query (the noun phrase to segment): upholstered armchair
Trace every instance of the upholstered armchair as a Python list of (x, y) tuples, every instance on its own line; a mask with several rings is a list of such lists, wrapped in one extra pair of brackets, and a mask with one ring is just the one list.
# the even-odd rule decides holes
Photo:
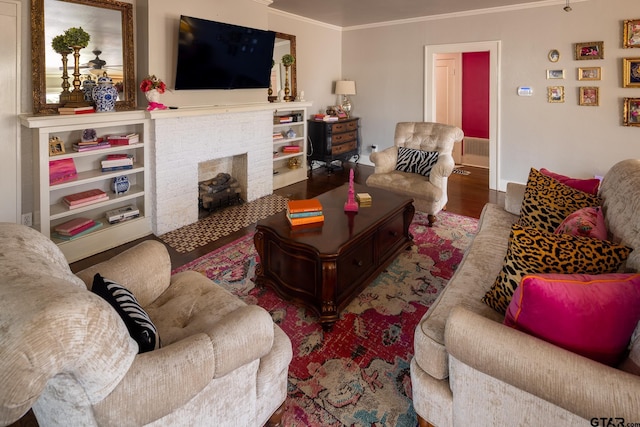
[[(453, 149), (455, 142), (462, 140), (464, 135), (462, 130), (454, 126), (444, 124), (427, 122), (401, 122), (396, 125), (394, 140), (394, 145), (380, 152), (372, 153), (369, 158), (375, 165), (375, 172), (367, 178), (366, 185), (381, 188), (413, 197), (415, 209), (428, 215), (429, 225), (433, 224), (436, 218), (436, 214), (445, 208), (448, 199), (447, 190), (447, 181), (454, 168), (455, 163), (452, 156)], [(432, 154), (437, 151), (437, 157)]]
[[(16, 224), (0, 223), (0, 425), (7, 425), (17, 420), (32, 407), (40, 426), (250, 426), (277, 425), (280, 421), (287, 390), (288, 367), (292, 357), (291, 342), (263, 308), (246, 304), (199, 273), (189, 271), (171, 275), (171, 265), (167, 249), (158, 241), (146, 241), (106, 261), (74, 275), (58, 247), (36, 230)], [(120, 284), (132, 292), (157, 329), (161, 342), (161, 348), (142, 353), (115, 308), (90, 290), (96, 273)]]

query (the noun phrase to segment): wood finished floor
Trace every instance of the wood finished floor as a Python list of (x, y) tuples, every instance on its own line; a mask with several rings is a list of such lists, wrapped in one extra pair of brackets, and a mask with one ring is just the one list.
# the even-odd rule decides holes
[[(503, 199), (503, 194), (488, 188), (489, 173), (487, 169), (466, 166), (462, 169), (472, 172), (468, 175), (452, 174), (449, 179), (448, 186), (449, 201), (447, 207), (447, 212), (478, 218), (484, 205), (488, 202), (500, 203)], [(355, 182), (364, 184), (367, 178), (373, 171), (373, 166), (345, 163), (343, 169), (336, 169), (330, 172), (324, 167), (318, 168), (309, 173), (307, 180), (274, 191), (274, 193), (293, 199), (312, 198), (341, 185), (348, 181), (349, 171), (353, 168)], [(252, 225), (187, 253), (179, 253), (167, 245), (174, 269), (231, 242), (255, 230), (256, 226)], [(133, 246), (143, 240), (153, 239), (158, 240), (155, 236), (151, 235), (71, 264), (71, 269), (76, 272), (109, 258), (129, 247)]]
[[(488, 188), (489, 172), (485, 169), (466, 166), (462, 169), (472, 172), (468, 175), (453, 174), (449, 177), (448, 188), (449, 200), (446, 211), (470, 217), (479, 218), (482, 208), (487, 202), (504, 203), (504, 194)], [(311, 198), (337, 187), (348, 181), (349, 171), (353, 169), (355, 182), (364, 184), (367, 178), (373, 171), (373, 167), (369, 166), (348, 163), (342, 168), (329, 173), (326, 168), (318, 168), (309, 174), (308, 180), (274, 191), (274, 193), (293, 199)], [(255, 226), (250, 226), (215, 241), (186, 254), (178, 253), (167, 245), (172, 261), (172, 267), (176, 268), (231, 242), (255, 230)], [(72, 271), (76, 272), (102, 261), (110, 258), (116, 254), (144, 240), (152, 239), (159, 240), (152, 235), (71, 264)], [(39, 426), (31, 410), (21, 419), (10, 427), (35, 427)]]

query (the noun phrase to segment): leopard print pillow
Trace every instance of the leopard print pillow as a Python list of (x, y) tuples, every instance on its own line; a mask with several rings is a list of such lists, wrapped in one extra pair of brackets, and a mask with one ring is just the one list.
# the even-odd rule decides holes
[(484, 303), (500, 313), (504, 314), (519, 283), (526, 274), (558, 273), (571, 274), (600, 274), (616, 272), (632, 250), (628, 247), (597, 239), (561, 234), (553, 234), (515, 224), (512, 227), (506, 256), (503, 263), (503, 267), (491, 288), (482, 299)]
[(591, 194), (577, 190), (564, 184), (557, 180), (541, 173), (537, 169), (531, 168), (527, 183), (518, 224), (527, 227), (533, 227), (548, 232), (553, 233), (567, 216), (580, 209), (590, 207), (596, 207), (601, 205), (601, 199)]

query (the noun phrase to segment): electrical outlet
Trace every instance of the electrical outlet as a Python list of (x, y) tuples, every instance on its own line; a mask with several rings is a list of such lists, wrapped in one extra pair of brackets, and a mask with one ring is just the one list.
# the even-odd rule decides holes
[(372, 152), (377, 152), (378, 148), (378, 146), (376, 145), (371, 145), (370, 147)]
[(24, 213), (26, 214), (22, 214), (21, 220), (23, 225), (30, 227), (33, 225), (32, 222), (32, 213)]

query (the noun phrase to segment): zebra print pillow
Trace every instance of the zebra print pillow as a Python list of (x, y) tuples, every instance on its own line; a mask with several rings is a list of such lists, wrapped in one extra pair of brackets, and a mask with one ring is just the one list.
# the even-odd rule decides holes
[(103, 277), (99, 274), (95, 274), (91, 291), (103, 298), (113, 307), (123, 320), (131, 336), (139, 344), (139, 353), (143, 353), (149, 351), (160, 348), (160, 339), (155, 326), (147, 314), (130, 291), (121, 285)]
[(412, 149), (404, 147), (399, 147), (396, 165), (395, 169), (399, 171), (420, 174), (428, 177), (433, 166), (434, 166), (438, 159), (439, 152), (435, 151), (427, 151)]

